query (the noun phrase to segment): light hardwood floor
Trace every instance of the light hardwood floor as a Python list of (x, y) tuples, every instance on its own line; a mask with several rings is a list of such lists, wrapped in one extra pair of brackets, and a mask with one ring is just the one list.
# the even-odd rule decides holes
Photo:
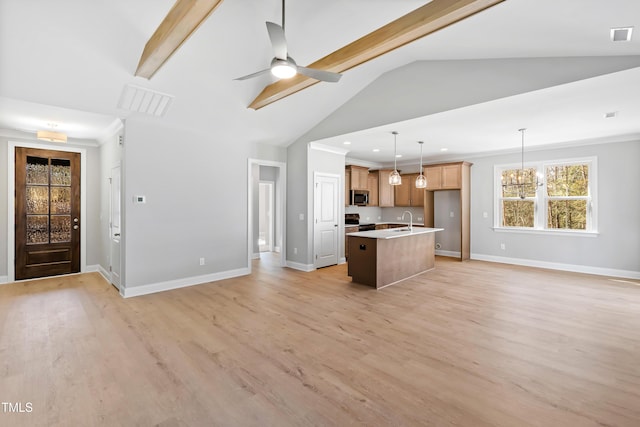
[(254, 273), (250, 276), (125, 300), (96, 273), (0, 286), (0, 402), (32, 402), (32, 413), (10, 414), (0, 410), (1, 426), (135, 426), (245, 426), (360, 425), (383, 426), (423, 425), (490, 426), (640, 426), (640, 283), (603, 277), (479, 262), (437, 258), (435, 270), (379, 291), (349, 282), (345, 265), (304, 273), (277, 267), (264, 260), (254, 262)]

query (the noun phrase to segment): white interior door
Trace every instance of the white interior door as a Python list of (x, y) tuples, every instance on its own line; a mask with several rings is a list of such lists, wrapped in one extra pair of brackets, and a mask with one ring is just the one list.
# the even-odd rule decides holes
[(339, 177), (336, 175), (330, 175), (316, 174), (314, 186), (315, 192), (314, 212), (315, 216), (314, 229), (315, 267), (317, 268), (338, 264), (338, 217)]
[(110, 255), (110, 263), (111, 283), (119, 289), (120, 288), (121, 268), (121, 167), (119, 165), (112, 168), (110, 180)]

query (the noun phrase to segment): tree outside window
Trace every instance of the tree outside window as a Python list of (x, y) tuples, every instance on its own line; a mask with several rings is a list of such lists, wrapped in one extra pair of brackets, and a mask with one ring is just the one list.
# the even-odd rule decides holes
[[(546, 162), (527, 166), (524, 170), (516, 167), (496, 166), (496, 224), (496, 228), (553, 231), (581, 231), (596, 232), (595, 209), (595, 158)], [(538, 190), (535, 185), (536, 172), (543, 171), (544, 185)], [(526, 190), (519, 193), (519, 186), (513, 184), (531, 184), (522, 186)]]

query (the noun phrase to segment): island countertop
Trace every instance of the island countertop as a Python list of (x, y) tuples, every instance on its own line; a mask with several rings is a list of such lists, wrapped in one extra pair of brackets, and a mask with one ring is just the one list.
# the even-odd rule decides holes
[(445, 230), (442, 228), (415, 227), (410, 231), (406, 228), (385, 229), (348, 233), (347, 236), (352, 237), (359, 237), (375, 239), (388, 239), (404, 237), (428, 233), (432, 233)]

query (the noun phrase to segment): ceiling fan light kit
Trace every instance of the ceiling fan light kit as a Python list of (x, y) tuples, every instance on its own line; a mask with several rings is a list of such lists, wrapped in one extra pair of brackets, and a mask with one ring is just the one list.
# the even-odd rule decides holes
[(266, 22), (266, 26), (274, 53), (274, 57), (271, 62), (270, 68), (237, 78), (234, 80), (244, 80), (260, 76), (266, 74), (270, 71), (272, 75), (280, 79), (289, 79), (298, 74), (320, 81), (331, 82), (335, 82), (339, 81), (341, 74), (319, 69), (298, 66), (294, 60), (288, 54), (287, 44), (285, 36), (284, 26), (285, 18), (285, 2), (282, 0), (282, 26), (272, 22)]
[(297, 74), (297, 68), (295, 62), (289, 58), (290, 60), (288, 61), (277, 58), (273, 58), (270, 70), (273, 75), (278, 78), (283, 79), (287, 79), (292, 77)]

